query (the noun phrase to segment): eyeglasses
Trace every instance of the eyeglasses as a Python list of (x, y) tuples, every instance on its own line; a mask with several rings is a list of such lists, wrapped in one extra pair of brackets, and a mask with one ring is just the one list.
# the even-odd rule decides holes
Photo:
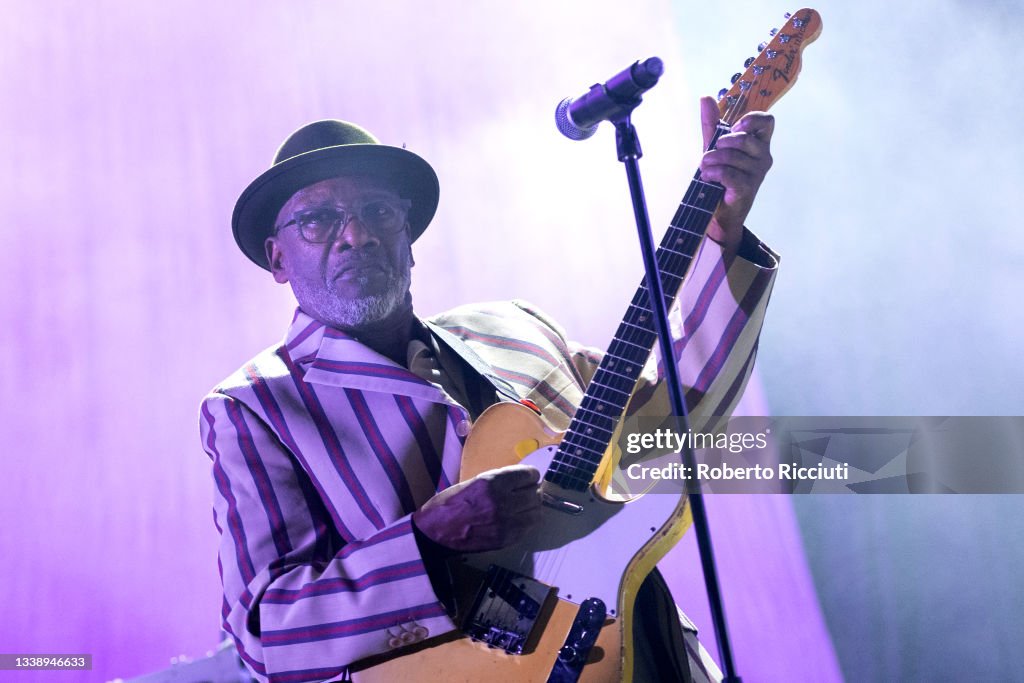
[(275, 228), (274, 235), (293, 224), (297, 225), (301, 237), (307, 242), (320, 244), (334, 241), (352, 219), (358, 218), (364, 227), (379, 238), (391, 237), (401, 232), (405, 225), (408, 212), (412, 202), (406, 199), (376, 198), (350, 205), (323, 206), (302, 211), (294, 215), (293, 219)]

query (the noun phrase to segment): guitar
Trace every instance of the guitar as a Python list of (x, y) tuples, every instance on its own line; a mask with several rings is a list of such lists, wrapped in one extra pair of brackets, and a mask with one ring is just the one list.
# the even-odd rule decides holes
[[(443, 681), (631, 681), (633, 676), (632, 611), (639, 586), (661, 558), (681, 538), (688, 524), (685, 497), (649, 494), (625, 501), (605, 496), (595, 482), (637, 380), (656, 340), (646, 285), (640, 285), (566, 432), (552, 433), (530, 407), (513, 403), (498, 403), (481, 414), (465, 444), (460, 479), (465, 480), (491, 469), (523, 461), (545, 472), (541, 486), (544, 514), (537, 536), (500, 551), (468, 555), (456, 581), (461, 631), (425, 641), (393, 655), (367, 660), (353, 667), (352, 681), (370, 683), (401, 680)], [(801, 67), (801, 51), (819, 35), (822, 22), (816, 10), (802, 9), (794, 13), (774, 37), (719, 96), (720, 123), (709, 147), (748, 111), (767, 110), (794, 84)], [(668, 304), (675, 299), (724, 191), (720, 185), (702, 181), (697, 171), (656, 253)]]

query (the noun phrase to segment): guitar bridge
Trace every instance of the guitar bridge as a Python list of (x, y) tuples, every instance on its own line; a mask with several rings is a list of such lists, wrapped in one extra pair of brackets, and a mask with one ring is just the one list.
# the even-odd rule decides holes
[(534, 646), (535, 627), (545, 604), (553, 592), (550, 587), (531, 578), (492, 564), (488, 569), (482, 585), (462, 626), (463, 632), (472, 639), (503, 650), (510, 654), (522, 654)]

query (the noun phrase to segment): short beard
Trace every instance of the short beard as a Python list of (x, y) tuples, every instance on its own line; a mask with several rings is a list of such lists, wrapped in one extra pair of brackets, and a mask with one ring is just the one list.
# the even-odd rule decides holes
[(406, 268), (399, 272), (389, 274), (390, 287), (383, 293), (350, 300), (337, 300), (335, 325), (344, 328), (357, 328), (383, 320), (397, 310), (404, 302), (411, 285), (411, 276), (410, 269)]
[(384, 265), (389, 285), (384, 292), (354, 299), (344, 299), (332, 295), (321, 288), (308, 288), (304, 282), (292, 280), (293, 290), (302, 308), (316, 319), (333, 327), (349, 330), (358, 328), (381, 321), (396, 311), (406, 300), (411, 284), (411, 269), (407, 263), (403, 266), (395, 267), (389, 263)]

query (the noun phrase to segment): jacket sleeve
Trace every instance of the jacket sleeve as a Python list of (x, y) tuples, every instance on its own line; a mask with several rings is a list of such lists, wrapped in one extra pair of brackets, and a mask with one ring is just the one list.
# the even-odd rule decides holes
[(261, 681), (315, 681), (338, 677), (354, 661), (402, 647), (455, 628), (432, 588), (408, 514), (365, 538), (345, 539), (339, 529), (345, 528), (328, 510), (314, 484), (270, 427), (240, 400), (216, 391), (205, 399), (201, 408), (202, 444), (212, 460), (215, 494), (214, 516), (221, 538), (219, 565), (224, 591), (222, 614), (224, 628), (231, 634), (244, 661)]
[[(721, 248), (711, 240), (705, 240), (670, 315), (670, 322), (673, 329), (674, 349), (694, 428), (698, 428), (714, 417), (730, 415), (741, 398), (754, 366), (758, 341), (778, 264), (778, 256), (745, 229), (739, 255), (730, 259), (724, 258)], [(662, 417), (672, 413), (667, 387), (661, 382), (654, 386), (649, 385), (638, 390), (629, 408), (630, 414)], [(658, 353), (658, 380), (663, 374)]]

